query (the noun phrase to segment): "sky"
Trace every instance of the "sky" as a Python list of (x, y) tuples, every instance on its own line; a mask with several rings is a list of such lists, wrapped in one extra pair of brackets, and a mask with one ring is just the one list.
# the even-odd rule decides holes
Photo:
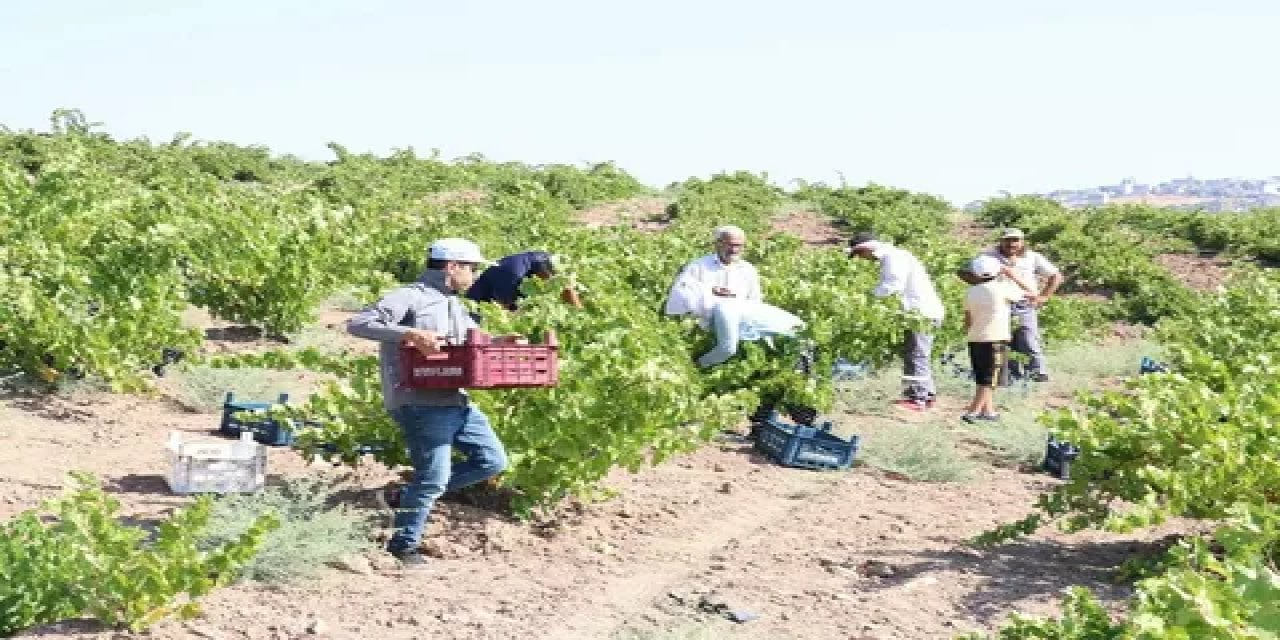
[(357, 152), (387, 153), (398, 148), (537, 163), (613, 161), (653, 187), (726, 170), (764, 172), (784, 187), (796, 180), (882, 184), (932, 193), (959, 204), (1006, 190), (1016, 194), (1183, 176), (1260, 178), (1280, 174), (1280, 1), (1162, 1), (900, 0), (896, 3), (855, 0), (520, 1), (160, 0), (9, 2), (0, 15), (0, 126), (45, 130), (55, 108), (77, 108), (115, 137), (166, 141), (181, 131), (200, 139), (262, 145), (309, 159), (328, 160), (331, 140)]

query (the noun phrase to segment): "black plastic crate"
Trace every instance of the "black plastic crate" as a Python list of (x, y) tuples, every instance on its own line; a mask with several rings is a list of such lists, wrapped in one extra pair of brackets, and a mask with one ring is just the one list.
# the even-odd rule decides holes
[[(818, 409), (808, 406), (788, 403), (780, 407), (792, 421), (799, 425), (812, 427), (820, 415)], [(780, 408), (772, 403), (763, 403), (748, 417), (751, 424), (751, 436), (755, 437), (759, 429), (759, 425), (775, 418)]]
[(1079, 448), (1067, 442), (1057, 440), (1055, 436), (1049, 435), (1047, 443), (1045, 457), (1041, 467), (1061, 480), (1069, 480), (1071, 464), (1078, 458), (1080, 452)]
[(748, 416), (753, 426), (766, 421), (773, 415), (776, 410), (774, 403), (764, 403), (762, 402), (753, 413)]
[(823, 470), (843, 470), (851, 466), (859, 446), (859, 437), (855, 435), (845, 440), (829, 432), (831, 424), (827, 422), (817, 427), (783, 423), (775, 412), (770, 418), (758, 424), (754, 430), (755, 448), (781, 464), (787, 466)]
[(813, 426), (819, 415), (818, 409), (811, 407), (802, 405), (788, 404), (784, 406), (788, 416), (797, 424), (805, 426)]

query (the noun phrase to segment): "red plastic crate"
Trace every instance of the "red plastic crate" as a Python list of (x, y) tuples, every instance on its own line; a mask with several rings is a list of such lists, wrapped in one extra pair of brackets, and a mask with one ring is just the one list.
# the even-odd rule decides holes
[(415, 348), (406, 346), (401, 349), (401, 386), (408, 388), (444, 389), (467, 388), (519, 388), (555, 386), (558, 382), (558, 347), (554, 332), (548, 330), (543, 344), (524, 344), (494, 343), (490, 335), (478, 329), (468, 330), (466, 345), (446, 345), (441, 352), (426, 356)]

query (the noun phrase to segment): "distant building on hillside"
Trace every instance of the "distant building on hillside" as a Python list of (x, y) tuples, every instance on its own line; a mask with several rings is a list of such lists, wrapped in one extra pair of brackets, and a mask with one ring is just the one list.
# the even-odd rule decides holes
[[(1059, 203), (1070, 208), (1101, 206), (1113, 202), (1141, 202), (1148, 201), (1157, 206), (1165, 206), (1179, 209), (1218, 212), (1244, 211), (1260, 207), (1280, 207), (1280, 175), (1263, 178), (1251, 179), (1230, 178), (1200, 179), (1190, 176), (1152, 184), (1139, 183), (1133, 178), (1126, 178), (1115, 184), (1086, 188), (1058, 189), (1036, 195)], [(965, 207), (971, 209), (981, 206), (980, 200)]]

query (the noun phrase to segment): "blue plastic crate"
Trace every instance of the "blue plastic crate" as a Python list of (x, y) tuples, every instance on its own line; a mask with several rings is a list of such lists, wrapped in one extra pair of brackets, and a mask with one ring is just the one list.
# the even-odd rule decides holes
[[(253, 432), (256, 441), (269, 446), (291, 446), (294, 441), (294, 432), (297, 425), (291, 421), (282, 422), (264, 417), (257, 419), (243, 419), (236, 416), (237, 412), (264, 412), (274, 404), (286, 404), (289, 398), (288, 394), (283, 393), (279, 395), (276, 403), (235, 401), (233, 393), (228, 392), (224, 401), (222, 420), (219, 429), (220, 434), (230, 437), (238, 437), (242, 431), (247, 430)], [(314, 422), (304, 422), (302, 426), (316, 426)]]
[(767, 419), (754, 427), (755, 448), (785, 466), (824, 470), (843, 470), (851, 466), (859, 445), (859, 437), (854, 435), (847, 441), (829, 432), (831, 424), (827, 422), (817, 427), (803, 426), (781, 422), (775, 412)]
[(833, 380), (842, 381), (848, 381), (859, 380), (867, 377), (871, 371), (871, 367), (870, 363), (865, 361), (856, 363), (850, 361), (840, 356), (836, 361), (833, 366), (832, 376)]
[(1157, 361), (1149, 357), (1144, 356), (1141, 360), (1139, 370), (1139, 375), (1144, 375), (1152, 373), (1166, 373), (1170, 370), (1169, 366), (1165, 363)]
[(1053, 474), (1058, 478), (1064, 480), (1070, 480), (1070, 467), (1080, 454), (1079, 448), (1067, 442), (1057, 440), (1055, 436), (1049, 435), (1047, 443), (1045, 457), (1041, 468)]

